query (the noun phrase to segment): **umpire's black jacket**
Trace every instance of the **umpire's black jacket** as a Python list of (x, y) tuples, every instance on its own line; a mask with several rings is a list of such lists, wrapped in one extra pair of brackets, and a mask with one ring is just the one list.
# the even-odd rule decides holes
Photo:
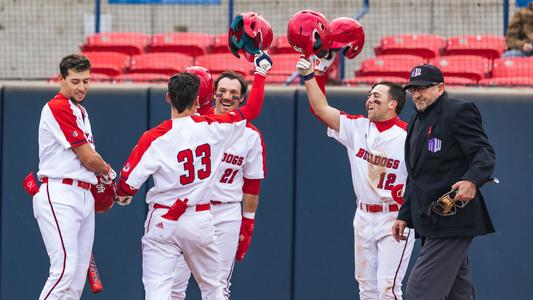
[[(474, 236), (495, 232), (484, 201), (479, 189), (490, 177), (495, 165), (495, 153), (487, 138), (482, 127), (480, 114), (474, 104), (449, 97), (445, 91), (436, 101), (423, 112), (416, 113), (409, 122), (405, 148), (405, 154), (408, 177), (404, 197), (405, 201), (401, 208), (397, 219), (407, 221), (408, 227), (414, 228), (417, 235), (427, 238), (436, 238), (462, 236)], [(478, 189), (475, 197), (466, 207), (457, 209), (457, 215), (444, 217), (431, 212), (428, 217), (427, 212), (431, 202), (450, 190), (452, 185), (462, 179), (474, 182)]]

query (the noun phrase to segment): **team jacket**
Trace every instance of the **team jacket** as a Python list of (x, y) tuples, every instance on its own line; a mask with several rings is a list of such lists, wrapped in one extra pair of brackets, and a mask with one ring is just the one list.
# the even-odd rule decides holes
[(37, 174), (40, 179), (44, 177), (60, 179), (65, 178), (69, 178), (94, 184), (98, 183), (94, 172), (86, 168), (81, 162), (71, 148), (89, 143), (94, 150), (93, 138), (88, 114), (83, 106), (75, 104), (60, 93), (59, 93), (43, 107), (40, 118), (38, 139), (39, 143), (39, 170)]

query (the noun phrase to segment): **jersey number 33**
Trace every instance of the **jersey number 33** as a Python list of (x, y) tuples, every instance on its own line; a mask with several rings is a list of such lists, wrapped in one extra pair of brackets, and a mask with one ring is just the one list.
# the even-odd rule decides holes
[[(206, 143), (198, 146), (194, 151), (190, 149), (186, 149), (181, 151), (177, 154), (177, 160), (179, 163), (183, 163), (184, 170), (186, 174), (180, 176), (180, 185), (186, 185), (192, 183), (196, 177), (201, 180), (205, 179), (209, 177), (211, 173), (211, 150), (210, 145)], [(199, 158), (201, 164), (200, 168), (196, 169), (194, 163), (195, 158)]]

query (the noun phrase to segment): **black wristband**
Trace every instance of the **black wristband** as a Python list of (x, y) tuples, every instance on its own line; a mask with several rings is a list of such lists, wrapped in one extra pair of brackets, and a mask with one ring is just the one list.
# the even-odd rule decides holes
[(300, 73), (301, 78), (305, 81), (309, 80), (315, 77), (315, 73), (313, 72), (307, 75), (301, 75)]

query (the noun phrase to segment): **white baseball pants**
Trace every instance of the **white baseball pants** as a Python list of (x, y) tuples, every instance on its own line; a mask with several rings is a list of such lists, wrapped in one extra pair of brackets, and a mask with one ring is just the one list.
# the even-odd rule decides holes
[(41, 184), (39, 192), (33, 197), (33, 209), (50, 261), (49, 276), (40, 295), (39, 300), (61, 299), (65, 300), (80, 299), (84, 287), (93, 245), (95, 221), (94, 214), (94, 199), (90, 191), (71, 185), (63, 184), (60, 179), (49, 179), (48, 184)]
[[(219, 264), (220, 272), (220, 283), (225, 299), (229, 299), (230, 293), (230, 282), (233, 270), (238, 242), (242, 217), (241, 206), (241, 202), (231, 202), (211, 206), (211, 211), (214, 215), (214, 221), (216, 240), (216, 244), (220, 252)], [(185, 299), (186, 291), (190, 275), (190, 271), (185, 261), (181, 258), (175, 271), (176, 275), (172, 290), (172, 300), (181, 300)]]
[(353, 223), (354, 229), (355, 269), (355, 277), (359, 285), (359, 294), (361, 300), (372, 299), (377, 299), (382, 300), (387, 299), (402, 300), (402, 292), (401, 287), (404, 276), (407, 269), (414, 243), (414, 230), (407, 228), (405, 233), (408, 237), (407, 241), (396, 242), (392, 236), (392, 226), (397, 216), (398, 212), (382, 212), (374, 213), (357, 209)]
[(201, 211), (195, 211), (195, 207), (189, 207), (178, 221), (172, 221), (161, 217), (168, 209), (150, 209), (145, 224), (145, 233), (142, 239), (143, 269), (142, 279), (145, 289), (145, 300), (159, 300), (170, 299), (177, 264), (180, 259), (184, 260), (192, 272), (199, 285), (203, 300), (224, 300), (219, 281), (219, 253), (215, 243), (215, 231), (213, 223), (213, 216), (209, 210)]

